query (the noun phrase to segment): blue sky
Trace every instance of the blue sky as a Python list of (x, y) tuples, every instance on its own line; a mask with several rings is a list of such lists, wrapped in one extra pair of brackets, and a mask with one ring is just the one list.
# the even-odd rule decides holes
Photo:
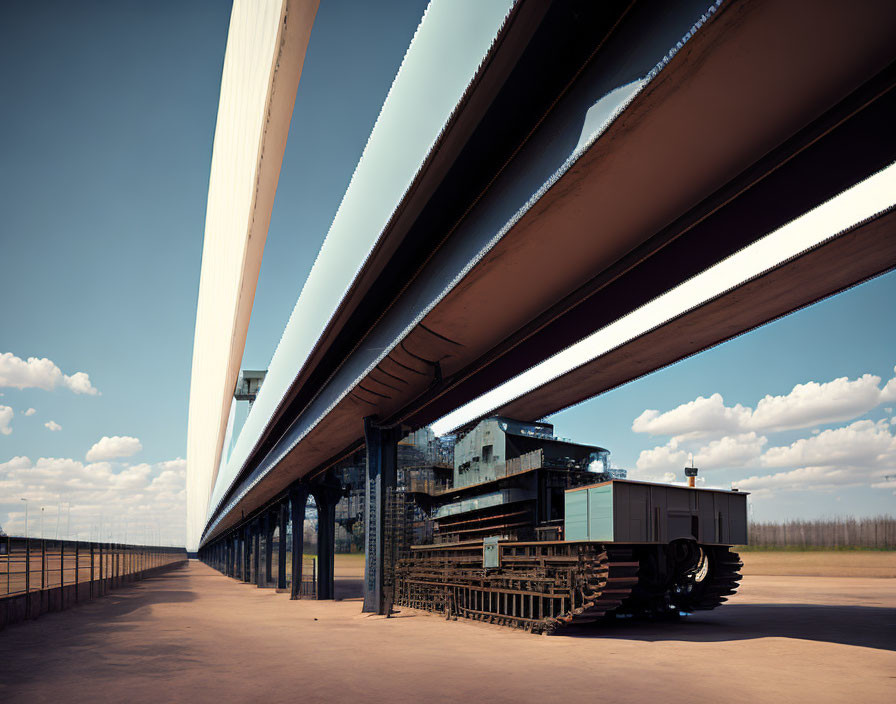
[[(21, 528), (22, 497), (54, 514), (60, 503), (71, 502), (74, 532), (113, 530), (153, 531), (175, 542), (182, 533), (183, 481), (190, 363), (209, 169), (229, 10), (227, 2), (7, 2), (0, 5), (0, 256), (4, 268), (0, 283), (0, 354), (7, 354), (0, 389), (0, 527)], [(635, 432), (631, 426), (648, 408), (664, 413), (702, 397), (720, 393), (726, 406), (754, 407), (766, 395), (787, 397), (796, 385), (876, 374), (881, 389), (894, 375), (896, 332), (892, 323), (896, 274), (890, 274), (553, 417), (558, 434), (609, 447), (617, 464), (646, 476), (663, 476), (683, 452), (697, 452), (715, 442), (756, 432), (752, 452), (737, 453), (739, 465), (705, 470), (710, 484), (755, 479), (754, 515), (761, 518), (893, 512), (893, 488), (871, 488), (892, 464), (896, 443), (869, 459), (867, 448), (894, 433), (892, 402), (882, 402), (849, 418), (787, 430), (769, 424), (759, 431), (711, 432), (679, 411), (677, 425), (641, 422), (657, 433)], [(330, 224), (426, 2), (381, 3), (324, 2), (318, 14), (304, 68), (261, 272), (243, 367), (265, 369)], [(823, 387), (812, 399), (799, 394), (779, 403), (812, 402), (805, 418), (823, 418), (828, 396), (868, 396), (869, 383)], [(849, 471), (816, 470), (772, 480), (767, 478), (808, 468), (807, 444), (823, 446)], [(790, 459), (767, 450), (795, 446)], [(30, 357), (55, 364), (24, 367)], [(805, 491), (791, 486), (803, 476)]]

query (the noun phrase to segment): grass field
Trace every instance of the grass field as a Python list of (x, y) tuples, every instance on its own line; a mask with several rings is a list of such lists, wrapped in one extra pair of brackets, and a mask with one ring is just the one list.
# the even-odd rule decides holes
[(861, 550), (811, 551), (777, 550), (744, 550), (739, 553), (744, 563), (743, 575), (792, 576), (860, 577), (896, 578), (896, 551)]

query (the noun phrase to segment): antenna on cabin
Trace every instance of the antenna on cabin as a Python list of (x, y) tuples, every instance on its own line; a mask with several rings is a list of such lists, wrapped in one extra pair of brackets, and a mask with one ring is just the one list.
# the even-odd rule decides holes
[(685, 467), (685, 475), (688, 479), (688, 487), (696, 487), (696, 478), (698, 473), (698, 469), (694, 465), (693, 456), (691, 453), (690, 458), (690, 467)]

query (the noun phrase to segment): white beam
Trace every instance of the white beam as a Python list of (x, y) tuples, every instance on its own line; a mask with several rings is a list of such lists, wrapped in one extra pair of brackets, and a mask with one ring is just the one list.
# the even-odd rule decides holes
[(187, 459), (187, 549), (196, 550), (205, 521), (208, 501), (220, 461), (231, 401), (239, 371), (263, 252), (300, 76), (319, 0), (234, 0), (226, 47), (210, 176), (194, 343), (189, 408)]
[(565, 374), (713, 299), (836, 237), (856, 225), (896, 206), (896, 163), (886, 168), (843, 192), (646, 304), (443, 417), (431, 426), (437, 435), (445, 434), (495, 410), (515, 399), (535, 391), (540, 387)]

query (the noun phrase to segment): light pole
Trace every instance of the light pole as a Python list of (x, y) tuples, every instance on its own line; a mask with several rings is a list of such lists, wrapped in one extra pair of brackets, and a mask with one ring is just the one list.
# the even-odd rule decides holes
[(26, 538), (28, 537), (28, 500), (25, 498), (21, 498), (22, 501), (25, 502), (25, 529), (24, 533)]
[(40, 538), (42, 539), (44, 538), (43, 523), (44, 511), (44, 507), (41, 507), (40, 522)]

